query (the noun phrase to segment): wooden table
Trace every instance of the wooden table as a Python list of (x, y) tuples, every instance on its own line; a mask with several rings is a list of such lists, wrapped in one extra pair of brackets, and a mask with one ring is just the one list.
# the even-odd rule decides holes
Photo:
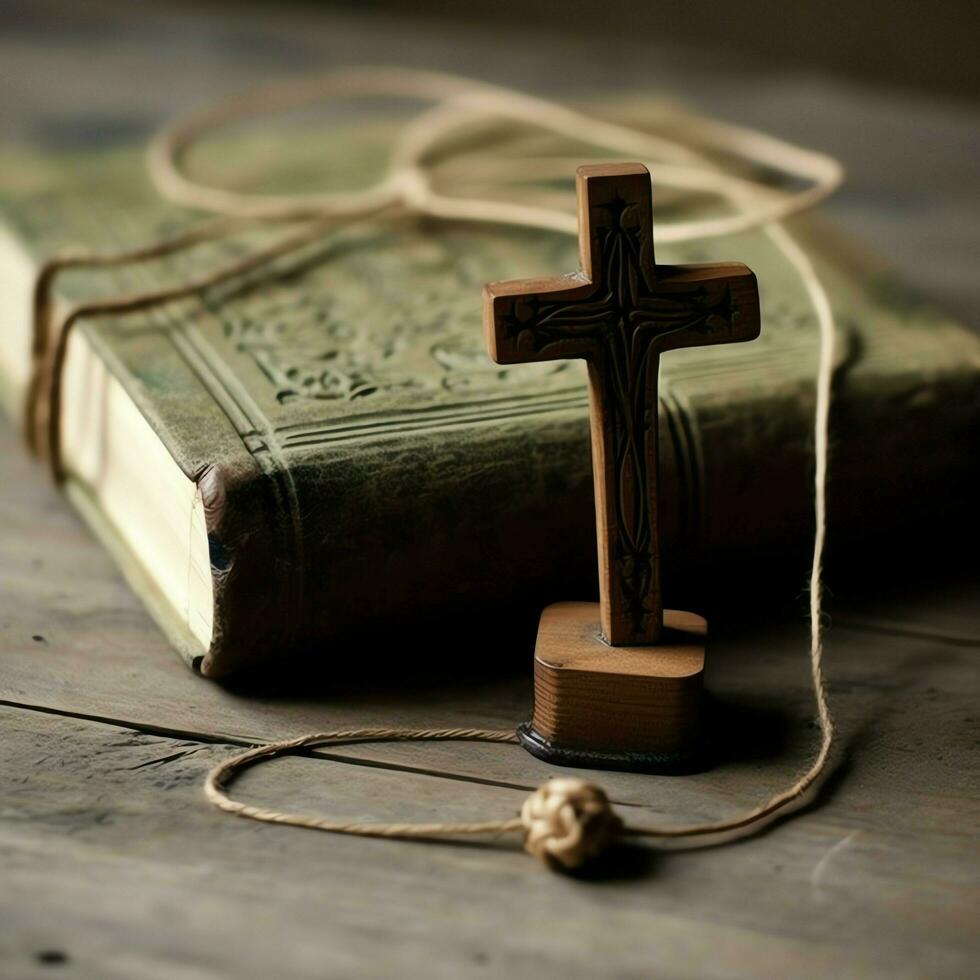
[[(679, 852), (622, 846), (600, 872), (582, 880), (550, 874), (508, 840), (425, 844), (353, 839), (253, 823), (220, 814), (204, 802), (200, 785), (209, 767), (247, 743), (345, 725), (513, 725), (528, 712), (529, 676), (515, 668), (451, 680), (423, 669), (412, 682), (381, 690), (354, 684), (248, 696), (196, 679), (179, 663), (95, 542), (19, 446), (9, 424), (0, 426), (0, 975), (143, 978), (371, 976), (646, 977), (960, 977), (975, 972), (977, 955), (976, 656), (980, 641), (980, 587), (975, 576), (918, 582), (903, 593), (836, 601), (826, 666), (841, 736), (833, 775), (807, 812), (736, 845)], [(78, 66), (92, 121), (104, 105), (139, 105), (138, 130), (173, 106), (261, 71), (304, 68), (346, 43), (390, 59), (405, 30), (335, 18), (319, 40), (299, 44), (309, 11), (274, 27), (252, 9), (232, 26), (201, 12), (167, 31), (133, 23), (125, 5), (109, 6), (108, 37), (136, 45), (142, 62), (130, 89), (120, 86), (96, 39), (84, 59), (63, 35), (12, 34), (0, 47), (15, 95), (2, 109), (9, 132), (39, 128), (55, 111), (52, 64)], [(681, 779), (605, 773), (600, 779), (631, 820), (691, 820), (725, 815), (761, 800), (803, 768), (814, 746), (805, 621), (729, 625), (712, 650), (708, 682), (730, 733), (713, 770)], [(235, 792), (255, 800), (369, 820), (509, 816), (551, 770), (510, 745), (365, 745), (276, 762), (241, 779)], [(856, 168), (859, 191), (873, 184), (863, 139), (874, 116), (880, 154), (899, 144), (897, 100), (815, 84), (778, 97), (744, 73), (738, 89), (723, 75), (691, 83), (710, 107), (746, 117), (766, 114), (783, 135), (791, 135), (801, 105), (816, 106), (807, 119)], [(943, 217), (977, 182), (955, 170), (896, 248), (900, 260), (947, 235), (939, 291), (953, 307), (976, 308), (978, 289), (970, 260), (951, 246), (977, 221), (968, 204)], [(886, 242), (903, 205), (844, 194), (839, 216)], [(473, 55), (475, 41), (427, 33), (429, 59), (447, 67)], [(952, 106), (936, 122), (940, 145), (955, 147), (972, 138)], [(909, 140), (909, 152), (882, 178), (887, 192), (924, 161), (922, 147)], [(515, 81), (546, 85), (515, 51)], [(65, 11), (39, 1), (30, 5), (36, 23)], [(611, 83), (609, 51), (590, 70)], [(180, 73), (165, 54), (178, 44), (187, 57)], [(187, 40), (211, 38), (210, 61)], [(926, 110), (912, 103), (906, 135)], [(658, 81), (655, 58), (643, 79)]]
[[(245, 743), (344, 725), (509, 725), (525, 716), (530, 680), (522, 673), (447, 683), (436, 676), (398, 690), (328, 690), (260, 697), (237, 695), (193, 676), (174, 656), (104, 554), (20, 449), (8, 425), (0, 425), (0, 732), (0, 976), (44, 976), (57, 961), (82, 977), (545, 976), (863, 976), (966, 977), (976, 946), (976, 657), (980, 636), (976, 583), (899, 608), (852, 613), (830, 632), (827, 669), (841, 732), (837, 766), (822, 795), (806, 813), (736, 845), (678, 853), (623, 846), (597, 877), (581, 881), (549, 873), (508, 841), (418, 844), (339, 837), (243, 821), (209, 808), (200, 788), (207, 769)], [(734, 732), (715, 770), (682, 778), (603, 773), (601, 780), (632, 821), (711, 818), (748, 806), (788, 781), (814, 747), (804, 625), (736, 631), (714, 646), (708, 682)], [(454, 744), (362, 746), (277, 762), (244, 777), (235, 791), (253, 800), (364, 819), (465, 819), (510, 814), (550, 770), (515, 747)]]

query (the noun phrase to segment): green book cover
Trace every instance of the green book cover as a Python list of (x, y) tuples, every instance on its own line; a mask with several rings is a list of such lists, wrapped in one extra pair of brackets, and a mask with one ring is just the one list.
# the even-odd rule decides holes
[[(206, 535), (210, 608), (195, 627), (110, 508), (86, 484), (85, 472), (69, 473), (69, 491), (118, 558), (179, 650), (211, 677), (274, 668), (294, 652), (327, 663), (353, 638), (375, 630), (439, 623), (448, 616), (504, 616), (508, 609), (595, 595), (595, 543), (585, 373), (578, 361), (500, 368), (484, 352), (480, 291), (485, 282), (575, 271), (577, 241), (548, 232), (404, 218), (341, 229), (262, 274), (147, 313), (83, 321), (78, 332), (196, 493), (187, 534)], [(672, 352), (663, 359), (661, 377), (661, 508), (665, 586), (720, 568), (805, 549), (812, 531), (812, 425), (818, 334), (814, 313), (793, 268), (763, 233), (754, 231), (696, 243), (657, 247), (658, 262), (742, 261), (756, 272), (761, 296), (763, 335), (751, 344)], [(980, 340), (908, 291), (899, 278), (813, 215), (791, 220), (789, 229), (808, 250), (830, 295), (841, 336), (832, 421), (831, 528), (840, 539), (895, 529), (912, 540), (932, 510), (951, 508), (976, 469), (974, 441), (980, 418)], [(21, 411), (27, 338), (25, 291), (35, 264), (66, 245), (110, 249), (141, 243), (198, 220), (160, 201), (146, 178), (141, 145), (66, 155), (13, 146), (0, 153), (0, 208), (7, 242), (0, 259), (5, 298), (0, 325), (0, 373), (12, 412)], [(242, 140), (214, 147), (194, 164), (237, 187), (269, 188), (263, 175), (273, 167), (282, 186), (344, 187), (371, 179), (383, 166), (388, 126), (367, 123), (285, 141)], [(62, 302), (177, 281), (247, 249), (268, 233), (256, 232), (171, 259), (113, 271), (71, 273), (58, 286)], [(655, 219), (676, 219), (683, 202), (655, 195)]]

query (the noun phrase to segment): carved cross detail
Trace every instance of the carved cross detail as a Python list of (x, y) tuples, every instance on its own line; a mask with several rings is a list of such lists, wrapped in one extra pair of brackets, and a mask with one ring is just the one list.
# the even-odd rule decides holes
[(659, 641), (663, 625), (657, 504), (658, 450), (658, 382), (660, 353), (676, 348), (753, 340), (761, 329), (756, 276), (741, 263), (657, 266), (654, 257), (650, 174), (640, 163), (584, 166), (577, 170), (581, 271), (561, 277), (492, 283), (485, 288), (485, 324), (489, 353), (497, 363), (510, 364), (580, 357), (588, 361), (602, 628), (606, 641), (615, 646), (653, 644)]

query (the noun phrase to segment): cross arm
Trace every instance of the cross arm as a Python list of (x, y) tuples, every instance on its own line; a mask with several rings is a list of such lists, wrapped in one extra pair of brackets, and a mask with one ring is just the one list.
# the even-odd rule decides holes
[[(526, 363), (586, 356), (596, 345), (587, 328), (590, 314), (589, 301), (595, 290), (594, 285), (583, 272), (557, 277), (504, 281), (487, 284), (484, 289), (484, 323), (487, 348), (491, 358), (498, 364)], [(581, 336), (576, 337), (573, 330), (564, 329), (560, 339), (548, 336), (547, 325), (553, 316), (567, 310), (574, 306), (584, 328)]]
[(761, 323), (757, 280), (755, 274), (742, 263), (727, 262), (672, 266), (662, 265), (657, 267), (657, 295), (665, 300), (673, 298), (690, 303), (692, 312), (701, 313), (690, 327), (663, 335), (659, 345), (661, 351), (665, 350), (754, 340), (759, 336)]

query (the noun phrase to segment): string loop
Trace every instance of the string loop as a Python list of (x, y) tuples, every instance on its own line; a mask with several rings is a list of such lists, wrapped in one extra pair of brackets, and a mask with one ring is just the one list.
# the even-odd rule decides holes
[[(153, 138), (147, 155), (150, 174), (158, 193), (175, 204), (219, 216), (180, 236), (114, 254), (78, 254), (50, 261), (41, 268), (35, 293), (33, 363), (26, 417), (30, 441), (47, 457), (56, 480), (64, 475), (60, 446), (60, 389), (69, 332), (83, 318), (152, 308), (255, 270), (353, 220), (415, 214), (452, 222), (486, 222), (577, 234), (577, 221), (569, 198), (540, 183), (574, 173), (576, 164), (593, 161), (597, 150), (643, 161), (661, 186), (718, 196), (730, 210), (719, 215), (659, 224), (658, 242), (684, 242), (761, 228), (796, 272), (814, 309), (820, 340), (816, 382), (814, 498), (815, 529), (810, 576), (810, 665), (821, 738), (813, 763), (794, 783), (747, 813), (717, 821), (678, 827), (623, 828), (623, 833), (658, 838), (701, 838), (752, 833), (805, 796), (823, 774), (829, 761), (834, 729), (823, 676), (822, 565), (825, 540), (829, 418), (836, 338), (831, 304), (811, 260), (780, 222), (821, 202), (841, 184), (844, 170), (833, 158), (752, 130), (702, 119), (675, 109), (660, 110), (648, 131), (616, 123), (510, 89), (445, 74), (393, 68), (348, 71), (268, 85), (176, 120)], [(183, 165), (190, 147), (202, 136), (230, 122), (327, 99), (369, 96), (411, 97), (435, 103), (404, 127), (392, 148), (388, 172), (372, 187), (339, 193), (273, 196), (242, 193), (204, 184), (188, 176)], [(55, 318), (53, 292), (58, 275), (67, 268), (107, 268), (157, 259), (236, 232), (252, 223), (295, 225), (270, 244), (241, 259), (173, 287), (83, 303)], [(226, 811), (261, 820), (359, 835), (413, 837), (455, 833), (492, 833), (526, 828), (520, 818), (474, 824), (368, 825), (297, 816), (233, 802), (221, 788), (224, 780), (242, 766), (304, 747), (353, 738), (474, 738), (486, 741), (514, 741), (514, 734), (481, 730), (378, 730), (318, 734), (263, 746), (221, 764), (208, 776), (207, 797)], [(615, 822), (598, 787), (543, 787), (526, 806), (531, 852), (552, 857), (589, 854), (614, 835)], [(503, 125), (504, 131), (538, 131), (573, 142), (574, 160), (553, 155), (494, 155), (485, 149), (486, 136)], [(804, 185), (792, 191), (724, 171), (710, 155), (715, 151)], [(466, 150), (467, 140), (484, 136), (480, 149)], [(558, 199), (563, 207), (546, 207), (540, 202)], [(584, 827), (602, 827), (595, 836)]]

